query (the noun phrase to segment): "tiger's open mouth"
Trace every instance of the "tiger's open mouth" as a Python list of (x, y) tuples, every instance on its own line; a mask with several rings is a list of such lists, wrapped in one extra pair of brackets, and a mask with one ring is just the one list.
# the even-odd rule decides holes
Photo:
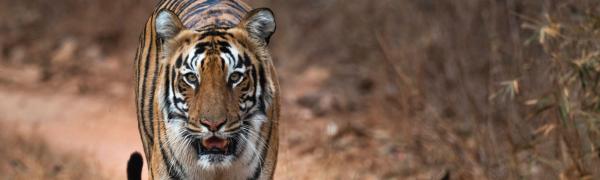
[(214, 136), (211, 137), (197, 140), (197, 145), (198, 155), (230, 155), (233, 153), (234, 149), (235, 146), (230, 139), (225, 139)]

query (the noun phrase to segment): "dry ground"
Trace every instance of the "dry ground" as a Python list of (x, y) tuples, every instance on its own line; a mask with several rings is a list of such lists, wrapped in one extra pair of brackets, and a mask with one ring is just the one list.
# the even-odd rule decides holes
[[(353, 0), (293, 0), (279, 1), (251, 0), (255, 7), (265, 6), (274, 9), (278, 25), (271, 47), (281, 82), (283, 99), (280, 155), (276, 179), (438, 179), (446, 175), (453, 179), (600, 179), (599, 162), (600, 128), (600, 4), (591, 0), (533, 0), (529, 1), (447, 0), (387, 0), (375, 1)], [(89, 177), (123, 179), (126, 160), (133, 150), (141, 151), (136, 124), (132, 94), (132, 65), (138, 34), (154, 3), (150, 0), (89, 1), (69, 0), (58, 1), (38, 0), (22, 1), (0, 0), (0, 99), (1, 143), (10, 145), (0, 147), (0, 177), (21, 179), (34, 173), (34, 179), (85, 179)]]

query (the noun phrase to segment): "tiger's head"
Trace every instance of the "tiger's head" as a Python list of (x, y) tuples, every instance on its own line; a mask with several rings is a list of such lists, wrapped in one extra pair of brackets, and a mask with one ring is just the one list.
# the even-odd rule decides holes
[(162, 87), (159, 93), (159, 105), (165, 124), (167, 143), (171, 148), (175, 157), (181, 161), (200, 166), (204, 169), (225, 168), (233, 165), (237, 162), (246, 162), (255, 156), (259, 156), (258, 149), (266, 144), (260, 135), (261, 125), (267, 120), (266, 116), (274, 91), (274, 84), (270, 76), (271, 70), (265, 64), (270, 63), (271, 59), (266, 46), (275, 30), (274, 14), (267, 8), (251, 10), (237, 26), (230, 28), (208, 27), (198, 30), (186, 29), (178, 17), (170, 11), (162, 10), (156, 15), (155, 22), (156, 34), (163, 45), (160, 49), (162, 65), (160, 70)]

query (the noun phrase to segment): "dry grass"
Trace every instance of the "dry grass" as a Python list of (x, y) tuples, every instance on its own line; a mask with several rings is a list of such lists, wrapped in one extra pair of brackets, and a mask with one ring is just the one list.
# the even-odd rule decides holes
[[(599, 95), (598, 78), (598, 3), (591, 1), (472, 1), (451, 1), (307, 1), (265, 2), (266, 6), (275, 8), (282, 27), (277, 30), (288, 34), (275, 37), (274, 51), (286, 75), (308, 78), (315, 68), (327, 75), (318, 85), (296, 98), (298, 107), (311, 110), (307, 118), (292, 113), (293, 121), (288, 133), (296, 128), (308, 126), (316, 129), (297, 136), (293, 141), (304, 142), (309, 147), (295, 146), (308, 149), (306, 156), (317, 156), (325, 166), (325, 177), (350, 178), (436, 178), (448, 173), (455, 179), (549, 179), (598, 178), (597, 128)], [(291, 88), (312, 86), (303, 80), (295, 81), (284, 77), (283, 85)], [(329, 126), (337, 127), (338, 134), (327, 136)], [(355, 174), (344, 172), (349, 168), (355, 169)]]
[[(549, 141), (555, 141), (557, 155), (550, 157), (543, 155), (535, 154), (533, 160), (550, 167), (562, 178), (574, 179), (572, 178), (595, 179), (600, 177), (598, 143), (600, 139), (598, 125), (600, 118), (600, 58), (599, 15), (597, 2), (588, 1), (575, 3), (571, 2), (551, 3), (537, 17), (521, 16), (524, 21), (522, 27), (533, 32), (529, 41), (524, 42), (529, 46), (540, 46), (547, 58), (534, 58), (523, 61), (526, 63), (535, 63), (535, 61), (545, 61), (548, 74), (542, 79), (549, 83), (552, 87), (526, 94), (525, 97), (533, 97), (524, 103), (520, 108), (533, 110), (527, 113), (527, 119), (543, 118), (534, 133), (542, 140)], [(523, 78), (543, 80), (539, 77), (521, 77)], [(532, 146), (537, 145), (532, 142)]]

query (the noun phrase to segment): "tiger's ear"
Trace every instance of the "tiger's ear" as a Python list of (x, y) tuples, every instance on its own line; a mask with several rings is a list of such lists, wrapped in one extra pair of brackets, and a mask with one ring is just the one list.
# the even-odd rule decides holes
[(180, 32), (184, 29), (184, 27), (181, 21), (177, 16), (176, 14), (169, 10), (163, 9), (164, 10), (160, 10), (156, 16), (155, 21), (155, 27), (158, 37), (167, 40), (174, 38)]
[(268, 44), (270, 38), (276, 29), (276, 25), (273, 13), (270, 9), (266, 8), (259, 8), (251, 11), (247, 14), (245, 18), (241, 21), (240, 25), (252, 36), (259, 39), (264, 40)]

